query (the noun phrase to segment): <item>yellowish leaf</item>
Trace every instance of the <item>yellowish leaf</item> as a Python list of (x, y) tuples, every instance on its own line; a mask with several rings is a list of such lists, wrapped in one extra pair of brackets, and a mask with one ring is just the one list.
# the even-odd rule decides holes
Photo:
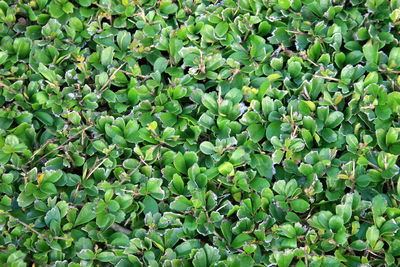
[(37, 180), (38, 184), (42, 184), (41, 183), (44, 177), (44, 173), (43, 173), (39, 174), (39, 175)]

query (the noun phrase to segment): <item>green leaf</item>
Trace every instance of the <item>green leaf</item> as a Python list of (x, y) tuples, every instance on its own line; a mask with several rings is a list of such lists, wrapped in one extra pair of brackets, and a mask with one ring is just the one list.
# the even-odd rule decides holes
[(81, 6), (85, 7), (89, 7), (91, 4), (92, 0), (77, 0), (77, 1)]
[(201, 143), (199, 147), (202, 153), (207, 154), (205, 155), (210, 155), (214, 153), (215, 152), (214, 147), (214, 146), (211, 142), (205, 141)]
[(78, 226), (86, 223), (96, 218), (96, 215), (95, 211), (96, 205), (95, 203), (91, 203), (89, 202), (84, 205), (80, 211), (75, 221), (74, 226)]
[(16, 38), (13, 45), (14, 49), (17, 53), (18, 58), (22, 59), (29, 55), (31, 45), (32, 41), (30, 39), (26, 38)]
[(155, 214), (159, 212), (158, 204), (153, 198), (147, 195), (143, 200), (143, 207), (144, 205), (143, 213), (146, 214), (150, 212), (151, 214)]
[(174, 161), (174, 165), (177, 170), (182, 173), (185, 174), (187, 173), (187, 169), (185, 159), (183, 155), (179, 152), (175, 157)]
[(384, 214), (386, 210), (387, 206), (387, 202), (386, 201), (383, 197), (382, 195), (378, 195), (374, 197), (372, 203), (372, 211), (375, 218), (376, 218)]
[(251, 124), (247, 129), (249, 133), (250, 138), (253, 142), (258, 143), (265, 135), (265, 129), (262, 125), (258, 124)]
[(45, 65), (40, 62), (39, 65), (38, 70), (45, 78), (46, 79), (52, 83), (58, 82), (57, 81), (57, 77), (55, 73), (47, 68)]
[(205, 252), (204, 249), (199, 249), (195, 255), (194, 254), (193, 262), (192, 262), (194, 267), (207, 267), (207, 257)]
[(324, 140), (329, 143), (331, 143), (336, 142), (338, 137), (336, 132), (333, 130), (329, 128), (326, 128), (322, 130), (321, 135)]
[(233, 176), (234, 174), (234, 169), (233, 165), (229, 162), (225, 162), (221, 164), (218, 168), (219, 173), (225, 176), (230, 175), (228, 176)]
[(47, 212), (44, 218), (46, 225), (50, 226), (51, 222), (54, 221), (59, 224), (61, 221), (61, 217), (59, 209), (55, 206)]
[(74, 12), (73, 11), (74, 5), (72, 3), (68, 2), (64, 4), (62, 8), (62, 9), (66, 14), (70, 14)]
[(131, 43), (132, 37), (131, 38), (131, 33), (127, 31), (119, 31), (117, 35), (117, 43), (119, 47), (122, 51), (126, 51)]
[(378, 118), (382, 120), (386, 120), (389, 119), (392, 113), (390, 106), (386, 105), (384, 106), (378, 106), (375, 108), (375, 112)]
[(0, 65), (1, 65), (6, 62), (6, 61), (8, 57), (8, 56), (7, 52), (1, 51), (0, 52)]
[(200, 240), (196, 239), (192, 239), (190, 240), (184, 241), (184, 242), (177, 246), (174, 250), (180, 258), (181, 257), (189, 255), (192, 250), (195, 249), (201, 248), (201, 245)]
[(277, 121), (270, 123), (267, 127), (266, 132), (266, 136), (268, 140), (271, 140), (272, 137), (275, 136), (279, 138), (281, 131), (281, 124), (283, 124), (279, 121)]
[(280, 7), (286, 10), (287, 9), (289, 9), (290, 5), (290, 0), (278, 0), (278, 3)]
[(180, 175), (176, 174), (174, 174), (173, 177), (172, 184), (174, 187), (174, 188), (178, 194), (183, 194), (184, 190), (184, 184), (183, 180)]
[(186, 211), (192, 208), (193, 205), (192, 201), (188, 200), (186, 197), (182, 196), (178, 196), (172, 203), (171, 201), (170, 207), (171, 209), (182, 212)]
[(290, 250), (285, 250), (287, 251), (274, 253), (274, 256), (277, 262), (278, 266), (279, 267), (289, 267), (294, 257), (294, 252)]
[(290, 205), (293, 210), (293, 211), (301, 213), (303, 213), (309, 209), (310, 205), (308, 202), (302, 199), (296, 199), (291, 201), (290, 200)]
[(344, 223), (343, 218), (339, 216), (335, 215), (331, 217), (329, 221), (329, 228), (332, 229), (333, 232), (337, 232), (343, 227)]
[(154, 69), (155, 71), (159, 71), (160, 73), (164, 72), (168, 65), (168, 60), (163, 57), (159, 57), (154, 63)]
[(389, 146), (392, 144), (393, 144), (397, 141), (398, 135), (398, 131), (394, 128), (392, 127), (391, 126), (387, 132), (386, 137), (386, 145)]
[(105, 148), (106, 150), (107, 146), (103, 140), (97, 140), (93, 142), (93, 146), (96, 150), (102, 152)]
[(204, 94), (202, 98), (202, 103), (211, 113), (216, 114), (217, 114), (218, 110), (218, 106), (217, 102), (215, 98), (208, 94)]
[(54, 122), (54, 121), (53, 117), (46, 112), (42, 111), (36, 111), (33, 115), (43, 123), (48, 126), (52, 126)]
[(44, 175), (42, 182), (44, 183), (46, 182), (51, 183), (55, 183), (62, 177), (63, 173), (61, 170), (55, 170), (57, 171), (51, 170), (53, 171), (47, 171)]
[(173, 3), (172, 4), (170, 0), (166, 0), (168, 1), (163, 1), (163, 2), (160, 6), (160, 11), (165, 14), (171, 14), (175, 13), (178, 9), (177, 5)]
[(51, 2), (51, 4), (49, 6), (49, 12), (52, 17), (57, 19), (64, 15), (64, 12), (61, 5), (57, 4), (55, 3), (57, 2)]
[(164, 189), (163, 191), (161, 188), (161, 186), (163, 181), (160, 179), (154, 178), (150, 178), (147, 182), (147, 190), (154, 199), (160, 200), (164, 199), (165, 195)]
[(251, 162), (250, 164), (252, 168), (256, 168), (260, 175), (267, 178), (272, 178), (273, 175), (275, 171), (272, 161), (270, 157), (264, 154), (255, 154), (251, 155)]
[(74, 111), (68, 114), (68, 119), (75, 125), (79, 125), (81, 121), (81, 117), (78, 112)]
[(296, 61), (290, 61), (292, 62), (288, 63), (288, 70), (292, 77), (298, 77), (301, 73), (302, 67), (300, 62)]
[(396, 47), (392, 48), (389, 54), (388, 65), (391, 68), (396, 68), (400, 67), (400, 47)]
[(77, 255), (78, 257), (83, 260), (92, 260), (96, 257), (95, 256), (94, 252), (88, 249), (84, 249), (77, 253)]
[(226, 22), (220, 22), (220, 24), (219, 22), (215, 28), (215, 35), (220, 38), (225, 36), (228, 31), (229, 27), (229, 24)]
[(243, 246), (246, 243), (254, 239), (253, 238), (253, 237), (245, 233), (242, 233), (235, 237), (231, 244), (232, 247), (235, 248), (239, 248)]
[(350, 247), (354, 250), (358, 251), (362, 251), (366, 249), (367, 247), (367, 245), (364, 241), (360, 240), (355, 240), (357, 241), (353, 241), (350, 245)]
[(358, 140), (356, 136), (352, 134), (348, 134), (350, 135), (346, 135), (346, 141), (349, 147), (349, 150), (352, 151), (356, 151), (358, 149), (359, 145)]
[(186, 96), (187, 90), (185, 87), (180, 86), (176, 86), (173, 91), (173, 99), (179, 99), (185, 96)]
[(101, 64), (106, 67), (107, 67), (112, 64), (112, 62), (114, 54), (114, 48), (112, 47), (108, 47), (104, 49), (103, 49), (101, 53)]
[(69, 21), (69, 25), (73, 28), (74, 28), (75, 31), (79, 32), (83, 30), (83, 25), (81, 20), (80, 20), (76, 17), (71, 17)]
[(373, 248), (374, 248), (377, 241), (378, 241), (379, 235), (379, 231), (375, 225), (373, 225), (368, 228), (366, 232), (366, 236), (368, 244)]
[(340, 111), (337, 111), (330, 113), (325, 123), (326, 127), (331, 128), (335, 128), (340, 125), (344, 118), (344, 117), (343, 113), (339, 112)]
[(279, 232), (280, 234), (289, 238), (293, 238), (296, 237), (296, 230), (292, 225), (288, 224), (284, 224), (279, 228)]
[(400, 113), (400, 92), (393, 92), (389, 94), (388, 93), (387, 100), (388, 106), (391, 108), (393, 113)]
[[(378, 52), (379, 50), (378, 45), (370, 40), (363, 46), (363, 50), (364, 56), (369, 62), (376, 63), (378, 62)], [(395, 52), (394, 50), (393, 57), (395, 56)]]
[(102, 251), (104, 252), (101, 252), (96, 256), (97, 260), (101, 261), (102, 262), (108, 262), (112, 263), (115, 259), (115, 254), (112, 252)]

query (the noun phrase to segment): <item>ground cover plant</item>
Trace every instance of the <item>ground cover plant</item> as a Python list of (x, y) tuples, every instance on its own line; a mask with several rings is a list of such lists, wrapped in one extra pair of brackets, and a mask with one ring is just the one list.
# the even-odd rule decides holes
[(399, 44), (400, 0), (226, 0), (222, 1), (176, 0), (1, 0), (0, 5), (0, 241), (0, 262), (7, 266), (193, 266), (197, 267), (218, 266), (396, 266), (400, 264), (400, 189), (398, 159), (400, 151), (400, 48)]

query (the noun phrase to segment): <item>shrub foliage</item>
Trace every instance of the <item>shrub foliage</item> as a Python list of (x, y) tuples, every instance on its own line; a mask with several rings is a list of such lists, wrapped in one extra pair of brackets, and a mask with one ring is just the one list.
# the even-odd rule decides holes
[(239, 266), (395, 266), (399, 264), (400, 248), (400, 193), (398, 156), (400, 152), (399, 124), (400, 104), (400, 49), (399, 45), (400, 1), (368, 0), (185, 0), (39, 0), (25, 1), (1, 0), (0, 5), (0, 208), (0, 261), (9, 266), (109, 266)]

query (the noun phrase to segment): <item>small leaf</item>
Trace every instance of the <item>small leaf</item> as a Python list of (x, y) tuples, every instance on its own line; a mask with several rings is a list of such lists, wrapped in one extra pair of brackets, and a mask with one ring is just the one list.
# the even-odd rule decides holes
[(89, 202), (84, 205), (78, 215), (74, 224), (76, 226), (84, 224), (92, 220), (97, 217), (96, 216), (95, 209), (96, 205), (95, 203), (91, 203)]
[(265, 129), (262, 125), (258, 124), (251, 124), (247, 129), (249, 133), (250, 138), (253, 142), (258, 143), (265, 135)]
[(381, 196), (383, 195), (378, 195), (374, 197), (372, 203), (372, 210), (374, 217), (375, 218), (376, 218), (384, 214), (386, 210), (387, 206), (387, 201)]
[(182, 196), (178, 196), (175, 200), (171, 202), (170, 207), (171, 209), (182, 212), (186, 211), (192, 208), (193, 206), (193, 205), (192, 201), (188, 200), (186, 197)]
[(219, 173), (225, 176), (229, 175), (230, 176), (234, 175), (234, 169), (233, 165), (229, 162), (225, 162), (221, 164), (218, 168)]
[(290, 0), (278, 0), (278, 3), (280, 7), (286, 10), (287, 9), (289, 9), (290, 5)]
[[(363, 50), (364, 56), (369, 62), (376, 63), (378, 62), (378, 46), (374, 41), (374, 43), (370, 40), (363, 46)], [(390, 55), (389, 58), (389, 62), (393, 63), (391, 64), (396, 64), (394, 60), (396, 58), (395, 54), (397, 53), (396, 47), (392, 49), (393, 53), (392, 56), (392, 60), (390, 60)]]
[(215, 28), (215, 33), (217, 37), (221, 37), (220, 38), (225, 36), (228, 31), (229, 28), (229, 24), (226, 22), (220, 22), (220, 24), (219, 22)]
[(373, 225), (368, 228), (366, 232), (366, 237), (369, 244), (371, 248), (374, 248), (377, 241), (378, 241), (379, 235), (379, 231), (375, 225)]
[(396, 68), (400, 67), (400, 47), (396, 47), (392, 48), (389, 54), (388, 65), (391, 68)]
[(202, 103), (211, 113), (216, 114), (217, 114), (218, 110), (218, 105), (216, 99), (214, 98), (209, 94), (204, 94), (202, 98)]
[(309, 209), (310, 204), (306, 201), (300, 198), (295, 200), (290, 201), (290, 205), (292, 209), (296, 212), (303, 213)]
[(348, 134), (350, 135), (346, 135), (346, 141), (349, 146), (350, 149), (355, 150), (357, 149), (359, 145), (358, 140), (356, 136), (352, 134)]
[(168, 65), (168, 60), (163, 57), (159, 57), (155, 62), (154, 65), (154, 69), (155, 71), (159, 71), (160, 73), (164, 72)]
[(242, 233), (235, 237), (231, 244), (233, 248), (238, 248), (242, 247), (245, 243), (250, 241), (253, 240), (253, 237), (245, 233)]
[(40, 62), (39, 64), (38, 71), (48, 80), (52, 83), (58, 82), (57, 81), (57, 77), (55, 73), (47, 68), (45, 65)]
[(175, 157), (174, 161), (174, 165), (177, 170), (182, 173), (185, 174), (187, 173), (187, 169), (185, 159), (183, 155), (179, 152)]
[(336, 111), (331, 113), (330, 113), (325, 123), (326, 127), (331, 128), (335, 128), (343, 121), (344, 117), (343, 113), (339, 112), (340, 111)]
[(199, 147), (202, 153), (207, 154), (205, 155), (210, 155), (214, 153), (215, 152), (214, 150), (214, 146), (211, 142), (205, 141), (201, 143)]
[(103, 49), (101, 53), (101, 64), (106, 67), (108, 67), (112, 62), (114, 54), (114, 48), (112, 47), (108, 47), (104, 49)]
[(386, 137), (386, 145), (389, 146), (392, 144), (396, 143), (398, 136), (398, 131), (394, 128), (392, 127), (391, 126), (387, 132)]

